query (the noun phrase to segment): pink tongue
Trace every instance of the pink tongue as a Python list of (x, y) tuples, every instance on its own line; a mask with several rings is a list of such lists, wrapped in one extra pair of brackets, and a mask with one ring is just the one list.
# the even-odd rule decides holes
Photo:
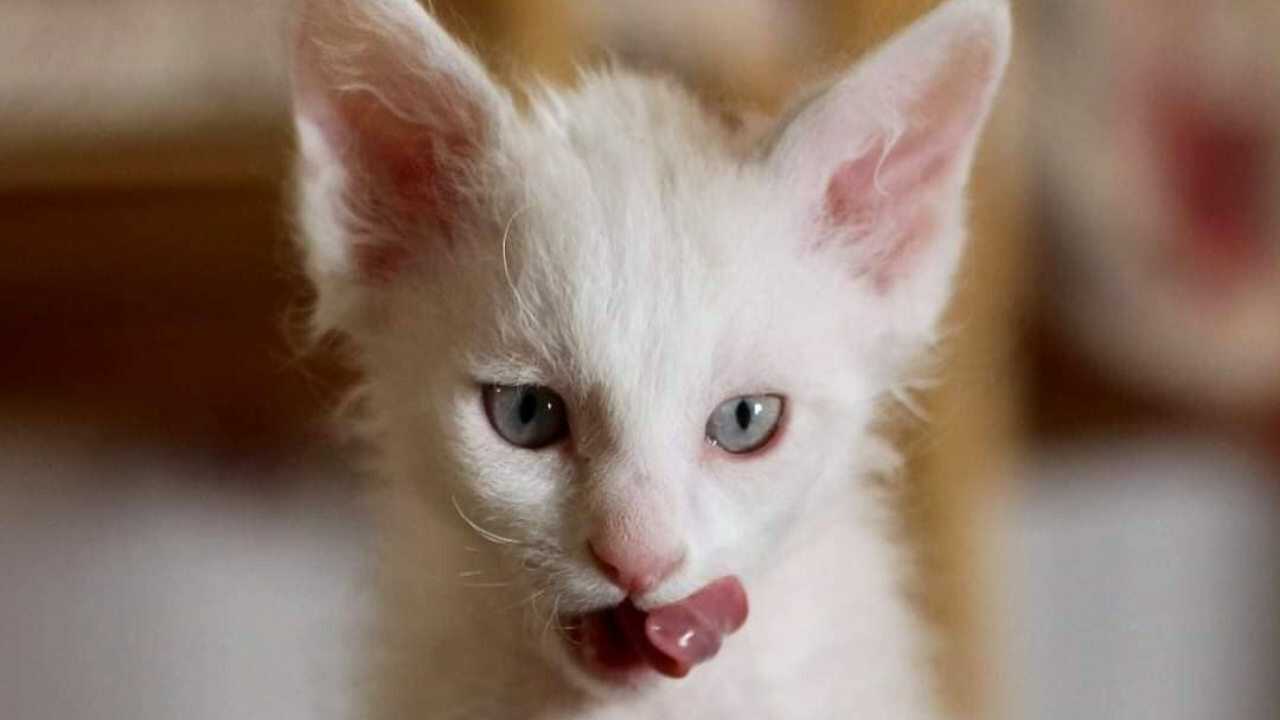
[(657, 608), (648, 613), (644, 626), (644, 633), (648, 641), (645, 653), (650, 663), (657, 671), (674, 678), (684, 677), (696, 665), (711, 659), (719, 651), (723, 636), (735, 632), (745, 623), (748, 613), (748, 603), (745, 591), (737, 577), (726, 577), (713, 582), (689, 597), (675, 603)]

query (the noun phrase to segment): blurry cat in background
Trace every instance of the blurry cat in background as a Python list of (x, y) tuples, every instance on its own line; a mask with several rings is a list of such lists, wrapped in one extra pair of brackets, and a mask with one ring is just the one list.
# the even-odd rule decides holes
[(1037, 25), (1034, 134), (1046, 211), (1052, 226), (1049, 299), (1062, 326), (1108, 371), (1130, 386), (1193, 411), (1263, 413), (1280, 405), (1280, 51), (1280, 3), (1235, 0), (1171, 3), (1160, 0), (1044, 0), (1029, 14)]
[(803, 98), (747, 149), (738, 129), (673, 82), (616, 68), (584, 73), (575, 90), (535, 87), (521, 106), (413, 0), (304, 0), (295, 38), (294, 103), (299, 142), (298, 214), (308, 270), (317, 290), (316, 329), (346, 336), (362, 374), (363, 429), (376, 450), (383, 547), (370, 699), (374, 718), (936, 718), (924, 632), (900, 592), (908, 566), (874, 477), (892, 469), (896, 456), (873, 431), (879, 406), (907, 382), (914, 359), (932, 344), (965, 237), (964, 191), (979, 135), (1006, 64), (1010, 42), (1008, 8), (998, 0), (952, 0), (822, 90)]

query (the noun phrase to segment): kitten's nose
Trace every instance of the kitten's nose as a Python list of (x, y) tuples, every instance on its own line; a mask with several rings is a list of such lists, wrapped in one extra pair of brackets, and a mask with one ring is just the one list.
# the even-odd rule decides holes
[(589, 550), (600, 571), (613, 583), (632, 596), (639, 596), (649, 592), (674, 573), (684, 563), (685, 555), (683, 548), (662, 549), (649, 547), (614, 536), (605, 535), (588, 541)]

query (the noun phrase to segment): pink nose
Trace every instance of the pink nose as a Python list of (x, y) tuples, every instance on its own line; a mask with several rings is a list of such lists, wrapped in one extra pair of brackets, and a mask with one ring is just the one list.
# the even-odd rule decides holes
[(675, 572), (684, 561), (684, 549), (661, 550), (607, 537), (589, 540), (589, 550), (599, 569), (607, 578), (621, 589), (632, 595), (643, 595), (656, 587)]

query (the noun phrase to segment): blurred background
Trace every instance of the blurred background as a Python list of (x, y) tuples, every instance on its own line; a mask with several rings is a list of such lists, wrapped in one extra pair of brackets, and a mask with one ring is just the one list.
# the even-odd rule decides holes
[[(923, 563), (920, 602), (942, 631), (940, 667), (947, 699), (965, 718), (1270, 720), (1280, 717), (1280, 45), (1280, 4), (1258, 0), (1017, 0), (1017, 57), (974, 179), (975, 237), (952, 318), (944, 381), (923, 402), (929, 420), (903, 428), (912, 468), (906, 514)], [(307, 296), (293, 254), (282, 186), (290, 151), (283, 39), (287, 0), (0, 0), (0, 719), (341, 718), (359, 685), (351, 669), (364, 613), (369, 529), (350, 452), (327, 418), (349, 377), (325, 349), (303, 351), (294, 340)], [(678, 9), (636, 0), (435, 0), (435, 10), (507, 79), (537, 71), (562, 80), (603, 46), (635, 62), (672, 68), (709, 95), (775, 109), (790, 91), (874, 44), (936, 3), (926, 0), (707, 0)]]

